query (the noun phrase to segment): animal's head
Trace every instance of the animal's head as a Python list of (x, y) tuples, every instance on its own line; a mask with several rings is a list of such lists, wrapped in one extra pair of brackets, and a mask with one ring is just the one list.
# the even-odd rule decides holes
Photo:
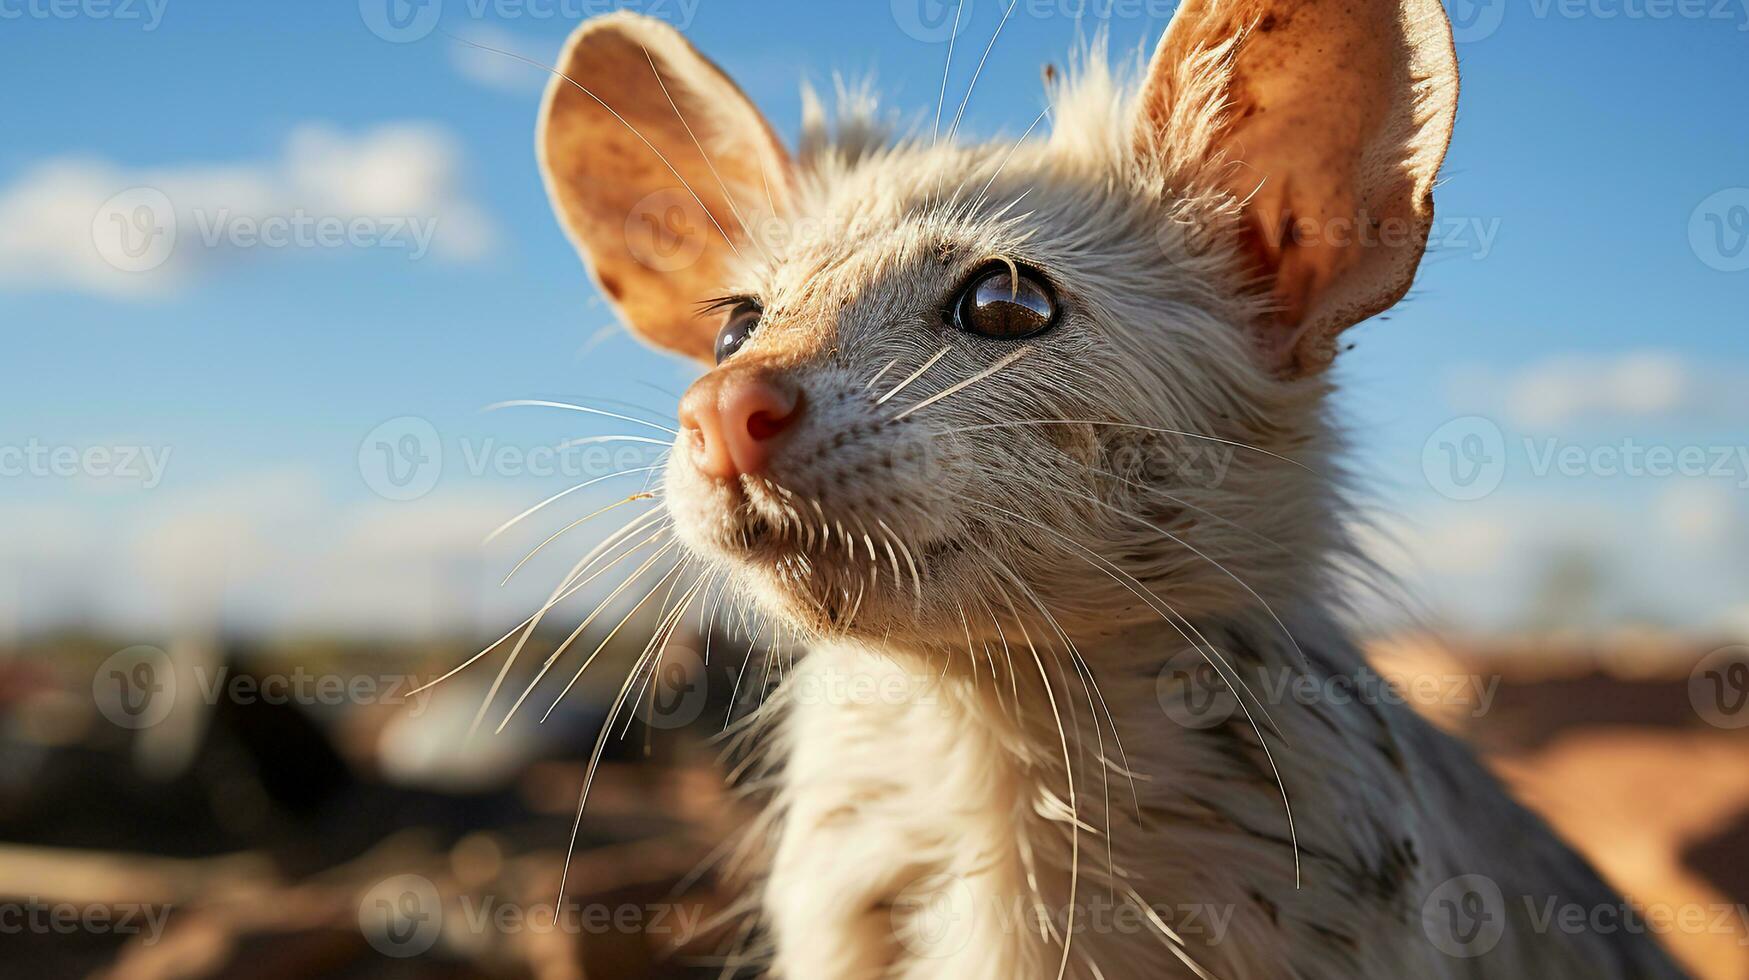
[(623, 14), (588, 22), (573, 36), (545, 102), (539, 150), (556, 210), (606, 294), (640, 336), (709, 366), (680, 403), (681, 432), (666, 473), (666, 505), (686, 546), (730, 571), (762, 604), (802, 630), (959, 645), (997, 621), (1038, 620), (1046, 608), (1066, 630), (1123, 626), (1166, 604), (1193, 616), (1303, 589), (1336, 537), (1322, 377), (1344, 329), (1393, 305), (1410, 286), (1432, 219), (1431, 193), (1456, 112), (1456, 66), (1449, 25), (1437, 0), (1186, 0), (1144, 72), (1134, 80), (1115, 79), (1097, 56), (1051, 90), (1039, 137), (966, 146), (954, 141), (954, 114), (910, 138), (889, 141), (865, 115), (839, 120), (834, 134), (814, 107), (793, 156), (737, 86), (668, 27)]

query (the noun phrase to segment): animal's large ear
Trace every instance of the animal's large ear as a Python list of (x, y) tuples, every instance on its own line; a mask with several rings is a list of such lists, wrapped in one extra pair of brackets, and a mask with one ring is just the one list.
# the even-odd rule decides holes
[(709, 361), (716, 327), (699, 306), (722, 292), (738, 250), (749, 248), (753, 232), (788, 198), (790, 161), (776, 135), (737, 86), (666, 23), (620, 12), (588, 21), (573, 34), (545, 94), (537, 143), (541, 167), (556, 214), (601, 287), (633, 330), (655, 345)]
[(1288, 376), (1313, 373), (1329, 365), (1340, 331), (1395, 304), (1409, 289), (1433, 220), (1432, 189), (1453, 129), (1457, 99), (1457, 64), (1450, 24), (1439, 0), (1184, 0), (1151, 61), (1136, 121), (1138, 147), (1180, 174), (1186, 165), (1242, 202), (1244, 249), (1272, 285), (1274, 312), (1259, 329), (1270, 364)]

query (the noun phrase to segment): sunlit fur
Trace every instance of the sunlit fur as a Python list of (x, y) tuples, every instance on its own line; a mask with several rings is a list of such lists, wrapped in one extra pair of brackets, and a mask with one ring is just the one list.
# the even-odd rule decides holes
[[(1080, 548), (1108, 557), (1184, 611), (1207, 615), (1254, 605), (1218, 561), (1266, 596), (1328, 594), (1320, 566), (1339, 539), (1319, 381), (1278, 384), (1257, 367), (1240, 324), (1255, 315), (1254, 294), (1215, 230), (1232, 221), (1232, 201), (1198, 194), (1188, 178), (1136, 165), (1120, 130), (1069, 127), (1047, 141), (930, 148), (928, 136), (851, 156), (825, 147), (806, 158), (796, 219), (740, 253), (748, 265), (733, 291), (758, 297), (766, 307), (762, 328), (736, 360), (774, 364), (801, 383), (809, 419), (786, 448), (771, 481), (722, 490), (685, 466), (671, 468), (670, 501), (683, 536), (705, 554), (747, 517), (724, 503), (746, 491), (752, 509), (793, 545), (816, 525), (815, 576), (796, 589), (771, 575), (759, 599), (798, 624), (909, 647), (964, 644), (959, 612), (1003, 595), (1001, 568), (1031, 585), (1067, 630), (1156, 621), (1149, 609), (1103, 575), (1051, 573), (1084, 566)], [(995, 363), (1016, 345), (955, 332), (943, 312), (965, 279), (994, 258), (1042, 269), (1057, 290), (1063, 321), (1010, 368), (896, 422), (901, 411)], [(882, 522), (927, 571), (919, 616), (907, 563), (894, 579)], [(1193, 540), (1205, 559), (1078, 493), (1138, 514)], [(851, 531), (856, 551), (825, 548), (822, 523)], [(945, 346), (949, 352), (885, 405), (874, 404)], [(1073, 545), (1030, 530), (1003, 511), (1020, 513), (1070, 536)], [(842, 618), (860, 587), (868, 591), (854, 621), (816, 618), (822, 604)], [(1089, 83), (1060, 94), (1070, 111)], [(1112, 423), (1027, 425), (1028, 419)], [(972, 630), (996, 639), (986, 615)], [(1141, 431), (1130, 424), (1179, 430), (1187, 435)], [(1188, 480), (1160, 477), (1183, 464)]]
[[(1676, 973), (1644, 942), (1531, 934), (1519, 902), (1502, 946), (1475, 961), (1441, 953), (1422, 929), (1423, 906), (1450, 877), (1485, 873), (1510, 894), (1607, 904), (1609, 890), (1455, 746), (1399, 707), (1275, 704), (1255, 707), (1208, 731), (1179, 726), (1162, 706), (1186, 694), (1162, 679), (1171, 667), (1215, 658), (1244, 669), (1341, 676), (1362, 662), (1334, 620), (1350, 551), (1325, 380), (1281, 380), (1262, 369), (1246, 330), (1262, 300), (1229, 245), (1238, 202), (1212, 188), (1189, 145), (1136, 154), (1126, 87), (1095, 53), (1055, 92), (1050, 137), (966, 146), (918, 135), (885, 143), (862, 98), (837, 143), (816, 113), (808, 124), (793, 215), (750, 247), (735, 290), (765, 303), (764, 326), (736, 358), (769, 363), (800, 381), (809, 415), (768, 476), (717, 487), (681, 461), (669, 468), (667, 506), (684, 541), (811, 646), (765, 709), (777, 727), (762, 773), (778, 788), (765, 830), (764, 926), (771, 967), (787, 978), (1223, 977), (1228, 978), (1655, 977)], [(1014, 345), (954, 332), (942, 311), (967, 275), (993, 257), (1041, 269), (1058, 292), (1064, 320), (1008, 368), (897, 421), (897, 414), (1013, 353)], [(1187, 117), (1168, 137), (1202, 141), (1211, 123)], [(885, 404), (875, 403), (945, 347), (948, 353)], [(851, 679), (906, 694), (855, 697)], [(1054, 928), (1027, 917), (1044, 907)]]
[[(1620, 900), (1454, 744), (1398, 705), (1259, 700), (1259, 673), (1319, 680), (1354, 674), (1363, 660), (1336, 622), (1353, 555), (1327, 377), (1272, 370), (1254, 331), (1269, 303), (1238, 249), (1241, 209), (1217, 151), (1228, 50), (1218, 44), (1176, 68), (1170, 114), (1140, 140), (1135, 88), (1095, 50), (1048, 93), (1050, 111), (1030, 137), (966, 145), (954, 114), (894, 138), (866, 92), (851, 91), (832, 126), (811, 98), (795, 171), (733, 188), (736, 268), (723, 293), (755, 298), (765, 310), (759, 331), (722, 369), (778, 372), (802, 390), (805, 409), (764, 474), (721, 484), (699, 472), (683, 432), (665, 474), (664, 510), (695, 568), (763, 611), (776, 628), (751, 631), (785, 647), (747, 682), (765, 701), (743, 732), (758, 747), (746, 781), (771, 801), (739, 867), (754, 869), (759, 916), (730, 961), (794, 980), (1222, 977), (1226, 980), (1390, 980), (1463, 977), (1626, 978), (1677, 976), (1659, 951), (1640, 937), (1536, 934), (1525, 899), (1606, 905)], [(1025, 341), (989, 341), (954, 329), (949, 307), (968, 276), (993, 261), (1039, 270), (1062, 310), (1054, 330)], [(1473, 960), (1440, 951), (1421, 919), (1442, 914), (1439, 886), (1468, 873), (1488, 876), (1509, 898), (1500, 946)], [(1234, 688), (1241, 708), (1211, 727), (1183, 723), (1186, 699)], [(612, 23), (659, 46), (664, 58), (689, 57), (662, 27), (622, 16)], [(688, 584), (673, 607), (733, 608)], [(617, 247), (617, 228), (577, 237), (586, 252)], [(704, 152), (734, 153), (705, 126)], [(587, 160), (571, 160), (552, 173), (587, 175)], [(1451, 98), (1424, 83), (1415, 98)]]

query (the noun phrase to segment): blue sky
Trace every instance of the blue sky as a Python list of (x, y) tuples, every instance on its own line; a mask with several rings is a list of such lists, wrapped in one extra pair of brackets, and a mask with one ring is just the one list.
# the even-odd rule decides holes
[[(533, 411), (480, 414), (481, 406), (511, 398), (612, 397), (666, 410), (692, 371), (619, 333), (550, 216), (531, 152), (539, 73), (458, 45), (448, 32), (549, 61), (581, 15), (624, 5), (676, 21), (793, 138), (800, 80), (873, 73), (889, 105), (912, 119), (933, 111), (946, 44), (916, 37), (952, 11), (933, 0), (857, 2), (442, 0), (438, 32), (401, 44), (377, 36), (358, 2), (280, 4), (0, 0), (0, 61), (11, 91), (0, 149), (0, 322), (14, 369), (0, 395), (0, 445), (155, 447), (171, 454), (157, 482), (24, 472), (0, 477), (0, 618), (26, 628), (67, 621), (152, 629), (184, 602), (233, 624), (300, 628), (450, 625), (455, 606), (495, 623), (528, 593), (474, 594), (521, 553), (511, 546), (477, 550), (481, 531), (573, 480), (465, 465), (491, 439), (523, 449), (610, 427)], [(1551, 555), (1584, 552), (1605, 572), (1595, 615), (1608, 621), (1651, 616), (1688, 629), (1749, 622), (1749, 461), (1715, 474), (1617, 476), (1597, 459), (1630, 441), (1726, 458), (1749, 439), (1749, 254), (1735, 250), (1749, 231), (1749, 0), (1546, 0), (1461, 4), (1463, 93), (1433, 249), (1413, 296), (1386, 320), (1362, 325), (1338, 371), (1364, 472), (1409, 552), (1403, 570), (1432, 591), (1441, 618), (1476, 628), (1517, 625)], [(184, 219), (172, 262), (145, 274), (91, 268), (89, 216), (108, 195), (145, 185), (256, 216), (294, 205), (343, 216), (401, 209), (433, 221), (432, 247), (210, 247)], [(1017, 135), (1041, 107), (1040, 66), (1063, 61), (1076, 40), (1078, 0), (1019, 0), (967, 106), (967, 132)], [(429, 422), (445, 453), (439, 486), (411, 502), (385, 500), (361, 472), (360, 447), (383, 421), (409, 416)], [(1487, 417), (1507, 461), (1498, 489), (1475, 501), (1440, 492), (1441, 426), (1468, 415)], [(1105, 24), (1118, 51), (1153, 44), (1172, 9), (1160, 0), (1092, 0), (1079, 29)], [(957, 99), (1005, 9), (1001, 0), (970, 0), (948, 93)], [(1576, 472), (1537, 472), (1549, 439), (1588, 454)]]

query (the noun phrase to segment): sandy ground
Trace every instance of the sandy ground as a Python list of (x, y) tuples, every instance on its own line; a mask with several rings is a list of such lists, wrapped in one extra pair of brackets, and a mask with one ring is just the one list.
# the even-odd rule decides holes
[(1423, 705), (1426, 714), (1474, 742), (1515, 793), (1588, 856), (1595, 866), (1634, 902), (1690, 913), (1693, 925), (1661, 932), (1662, 941), (1690, 971), (1703, 980), (1742, 980), (1749, 975), (1749, 728), (1730, 729), (1708, 722), (1690, 701), (1690, 674), (1712, 645), (1638, 640), (1576, 650), (1569, 643), (1455, 644), (1419, 638), (1381, 646), (1373, 658), (1385, 674), (1460, 673), (1502, 680), (1493, 704), (1486, 713), (1466, 704)]

